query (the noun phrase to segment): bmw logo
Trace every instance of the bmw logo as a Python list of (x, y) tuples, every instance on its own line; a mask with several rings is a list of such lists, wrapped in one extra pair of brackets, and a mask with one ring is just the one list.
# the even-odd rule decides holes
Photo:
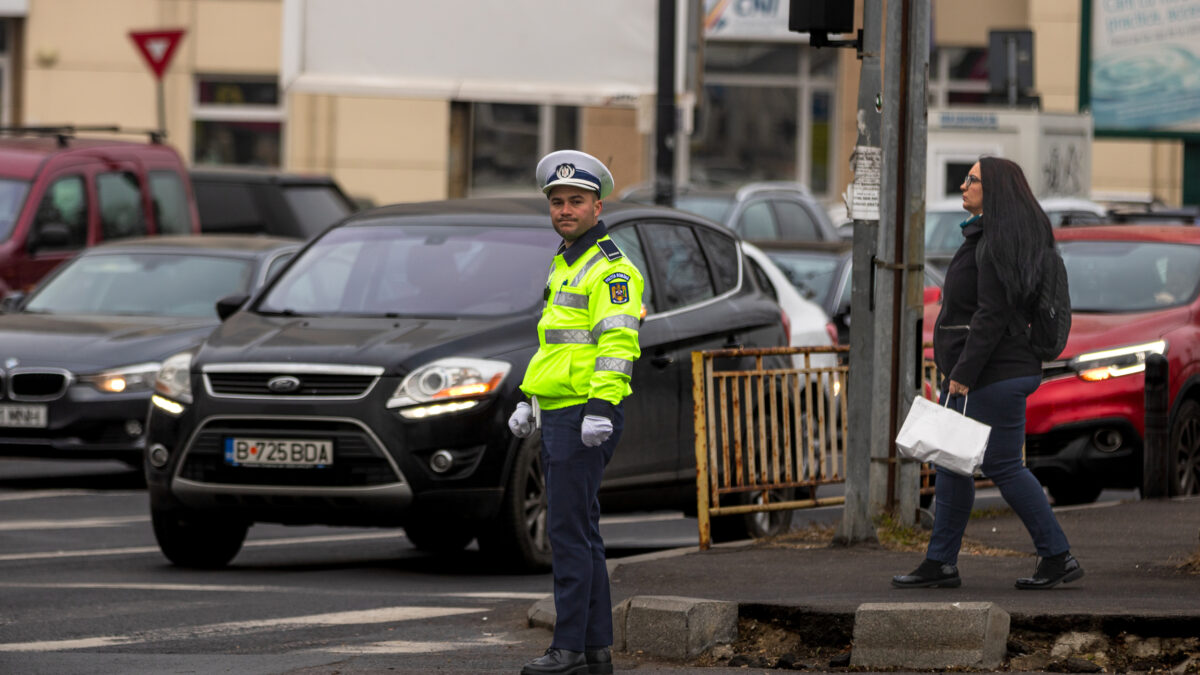
[(280, 376), (270, 379), (267, 383), (267, 388), (274, 393), (292, 393), (299, 389), (301, 385), (301, 381), (297, 378), (293, 376)]

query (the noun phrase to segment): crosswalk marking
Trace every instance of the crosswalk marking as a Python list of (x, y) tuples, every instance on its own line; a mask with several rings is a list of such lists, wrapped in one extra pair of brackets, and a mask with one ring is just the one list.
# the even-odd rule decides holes
[(320, 626), (341, 626), (379, 624), (487, 612), (487, 608), (471, 607), (433, 607), (397, 606), (365, 610), (348, 611), (299, 616), (271, 618), (148, 631), (132, 636), (100, 636), (67, 640), (14, 643), (0, 643), (0, 652), (32, 652), (59, 651), (141, 643), (186, 640), (265, 632), (276, 629), (284, 630)]

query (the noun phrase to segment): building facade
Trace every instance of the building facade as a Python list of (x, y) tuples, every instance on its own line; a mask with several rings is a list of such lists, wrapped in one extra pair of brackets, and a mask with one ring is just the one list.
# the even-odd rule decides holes
[[(603, 99), (535, 93), (356, 86), (292, 87), (285, 81), (289, 15), (303, 0), (0, 0), (0, 125), (109, 124), (148, 129), (157, 124), (155, 81), (126, 34), (137, 29), (181, 28), (187, 31), (163, 79), (167, 138), (191, 164), (259, 166), (332, 174), (350, 193), (379, 203), (525, 192), (534, 184), (529, 172), (543, 152), (574, 146), (607, 160), (623, 189), (652, 179), (654, 98), (644, 93)], [(850, 180), (848, 157), (854, 145), (858, 63), (852, 50), (809, 47), (806, 37), (786, 32), (787, 0), (679, 0), (690, 13), (681, 35), (679, 81), (693, 85), (696, 96), (684, 98), (677, 174), (684, 180), (735, 184), (751, 180), (798, 180), (832, 205)], [(929, 90), (930, 108), (977, 104), (986, 98), (989, 29), (1032, 29), (1034, 36), (1034, 87), (1045, 111), (1075, 112), (1078, 99), (1081, 2), (1062, 0), (934, 0)], [(1091, 186), (1096, 199), (1156, 199), (1174, 205), (1181, 199), (1183, 148), (1179, 140), (1095, 140)], [(705, 39), (688, 44), (688, 27)], [(355, 3), (338, 3), (340, 11), (355, 12)], [(345, 34), (346, 45), (362, 37)]]

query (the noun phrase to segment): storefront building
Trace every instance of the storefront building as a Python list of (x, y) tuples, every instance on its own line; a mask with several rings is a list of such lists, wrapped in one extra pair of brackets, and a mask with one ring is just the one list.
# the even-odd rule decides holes
[[(296, 17), (337, 7), (337, 26), (358, 26), (332, 31), (322, 52), (332, 62), (374, 36), (397, 34), (404, 21), (379, 21), (377, 14), (347, 15), (365, 4), (309, 0), (0, 0), (0, 125), (109, 124), (148, 129), (156, 124), (154, 79), (129, 40), (129, 30), (169, 27), (188, 31), (164, 77), (168, 140), (193, 164), (271, 167), (332, 174), (350, 193), (380, 203), (478, 195), (529, 193), (536, 158), (555, 148), (576, 146), (609, 161), (621, 189), (649, 182), (653, 169), (653, 1), (610, 3), (633, 13), (632, 66), (611, 55), (593, 55), (614, 74), (638, 70), (624, 81), (559, 91), (553, 86), (489, 86), (484, 77), (453, 80), (436, 71), (447, 59), (391, 58), (405, 66), (403, 78), (366, 73), (351, 81), (297, 69), (291, 58), (305, 51), (294, 25)], [(695, 93), (680, 98), (685, 135), (677, 145), (677, 176), (688, 182), (736, 184), (757, 180), (797, 180), (832, 206), (850, 179), (848, 158), (855, 141), (858, 63), (852, 50), (809, 47), (806, 37), (786, 31), (787, 0), (677, 0), (691, 14), (680, 29), (679, 82)], [(1078, 102), (1080, 3), (1057, 0), (934, 0), (929, 89), (929, 106), (972, 105), (986, 98), (988, 29), (1030, 28), (1035, 38), (1035, 85), (1043, 110), (1074, 112)], [(1096, 140), (1093, 151), (1092, 187), (1095, 198), (1157, 199), (1175, 205), (1181, 199), (1182, 144), (1175, 140)], [(480, 62), (500, 58), (498, 52), (442, 30), (437, 11), (453, 14), (462, 0), (407, 5), (434, 49), (442, 43)], [(530, 17), (512, 9), (538, 0), (520, 0), (490, 26), (497, 36), (527, 34)], [(534, 75), (556, 57), (549, 51), (523, 62)], [(705, 37), (689, 46), (688, 29)]]

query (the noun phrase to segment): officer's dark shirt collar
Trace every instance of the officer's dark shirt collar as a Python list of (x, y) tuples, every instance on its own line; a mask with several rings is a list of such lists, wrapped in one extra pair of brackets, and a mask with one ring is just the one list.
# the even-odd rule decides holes
[(603, 221), (599, 220), (595, 225), (586, 232), (568, 248), (565, 241), (561, 243), (555, 255), (562, 255), (568, 266), (572, 265), (589, 249), (601, 238), (606, 235), (606, 227)]

